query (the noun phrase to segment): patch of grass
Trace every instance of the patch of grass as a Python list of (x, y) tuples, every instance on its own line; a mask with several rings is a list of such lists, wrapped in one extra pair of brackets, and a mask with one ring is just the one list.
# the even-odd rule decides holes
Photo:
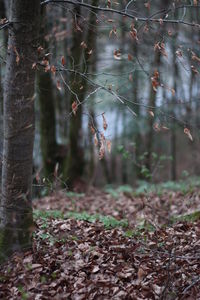
[(106, 228), (125, 227), (124, 228), (128, 227), (128, 220), (124, 219), (120, 220), (115, 219), (114, 217), (108, 216), (101, 216), (101, 214), (99, 217), (99, 221), (103, 223)]
[(171, 219), (172, 224), (173, 224), (180, 221), (185, 222), (194, 222), (200, 220), (200, 211), (197, 211), (190, 214), (186, 214), (181, 216), (173, 216)]
[(108, 185), (105, 187), (105, 191), (113, 197), (115, 198), (119, 198), (120, 193), (128, 193), (132, 194), (133, 192), (133, 188), (131, 186), (127, 185), (122, 185), (116, 188), (115, 189), (112, 185)]
[(145, 181), (139, 181), (138, 184), (138, 188), (132, 193), (136, 196), (142, 194), (149, 193), (153, 192), (161, 195), (163, 192), (168, 191), (178, 191), (184, 193), (182, 194), (187, 194), (188, 192), (192, 192), (196, 187), (200, 187), (200, 178), (198, 177), (192, 177), (184, 180), (180, 180), (175, 182), (173, 181), (169, 181), (158, 184), (155, 184), (149, 183)]
[(86, 212), (80, 212), (82, 213), (74, 212), (70, 212), (65, 215), (69, 218), (74, 218), (78, 220), (81, 220), (93, 223), (97, 221), (101, 222), (107, 228), (124, 227), (128, 227), (128, 222), (126, 219), (118, 220), (111, 216), (103, 216), (99, 214), (93, 215), (91, 215)]
[(67, 192), (66, 191), (66, 196), (70, 197), (68, 198), (74, 198), (72, 197), (76, 198), (80, 198), (85, 196), (85, 194), (83, 193)]
[(28, 294), (27, 293), (22, 286), (19, 286), (18, 289), (21, 294), (21, 299), (24, 300), (28, 299)]
[(33, 214), (35, 219), (36, 219), (40, 218), (44, 220), (49, 218), (60, 219), (64, 219), (64, 215), (61, 211), (57, 210), (34, 210)]

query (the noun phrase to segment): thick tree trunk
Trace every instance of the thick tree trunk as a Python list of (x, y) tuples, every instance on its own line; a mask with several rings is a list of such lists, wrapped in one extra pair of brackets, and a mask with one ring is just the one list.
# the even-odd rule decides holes
[(32, 159), (34, 136), (34, 88), (35, 72), (32, 68), (32, 64), (36, 61), (38, 30), (39, 26), (40, 4), (40, 0), (28, 1), (30, 0), (12, 0), (10, 10), (10, 21), (12, 25), (9, 31), (8, 53), (7, 57), (5, 82), (4, 91), (4, 133), (2, 184), (2, 195), (0, 213), (0, 260), (4, 260), (13, 252), (31, 247), (31, 230), (33, 222), (32, 218), (31, 197), (32, 173)]

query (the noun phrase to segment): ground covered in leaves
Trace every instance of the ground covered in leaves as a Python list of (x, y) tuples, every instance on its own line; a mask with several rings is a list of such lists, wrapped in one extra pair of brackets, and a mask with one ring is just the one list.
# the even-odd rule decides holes
[(34, 234), (33, 251), (26, 252), (22, 255), (15, 254), (9, 262), (2, 266), (0, 273), (0, 299), (89, 299), (100, 299), (105, 300), (116, 299), (200, 299), (200, 189), (195, 189), (187, 193), (173, 192), (164, 192), (158, 196), (155, 192), (137, 196), (127, 190), (115, 192), (109, 190), (105, 192), (90, 188), (86, 194), (59, 192), (34, 202), (34, 216), (37, 229)]

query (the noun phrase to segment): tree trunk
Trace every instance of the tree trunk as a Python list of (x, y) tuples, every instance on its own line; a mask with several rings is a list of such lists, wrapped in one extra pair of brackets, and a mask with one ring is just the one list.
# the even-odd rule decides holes
[[(154, 131), (153, 127), (154, 119), (150, 117), (149, 118), (148, 126), (147, 145), (147, 153), (148, 151), (146, 158), (146, 167), (151, 173), (152, 165), (152, 157), (153, 143)], [(152, 85), (151, 84), (150, 91), (149, 106), (152, 107), (156, 107), (156, 93), (153, 89)], [(160, 64), (161, 60), (161, 56), (160, 52), (156, 52), (155, 55), (154, 64), (155, 68), (158, 68)]]
[(10, 20), (12, 24), (9, 31), (8, 51), (6, 67), (6, 73), (4, 91), (4, 134), (3, 157), (2, 186), (2, 194), (0, 214), (0, 260), (6, 259), (9, 255), (15, 251), (20, 251), (31, 247), (31, 230), (33, 224), (31, 198), (32, 172), (32, 158), (34, 138), (34, 98), (35, 72), (32, 68), (32, 63), (36, 61), (38, 30), (39, 26), (40, 4), (40, 0), (31, 1), (27, 0), (12, 0), (10, 10)]
[[(85, 163), (84, 160), (84, 151), (82, 143), (82, 115), (83, 109), (82, 104), (79, 106), (75, 117), (73, 114), (70, 118), (69, 131), (69, 146), (68, 153), (66, 161), (64, 173), (64, 177), (67, 182), (69, 187), (73, 187), (74, 182), (82, 177), (84, 170)], [(84, 53), (80, 43), (84, 40), (83, 33), (77, 30), (77, 25), (81, 28), (80, 8), (77, 4), (75, 7), (76, 14), (76, 18), (74, 28), (76, 28), (73, 38), (71, 51), (74, 59), (75, 67), (80, 65), (80, 72), (84, 72), (86, 67), (85, 63), (87, 63), (87, 70), (89, 67), (90, 63), (89, 59), (90, 57), (88, 53), (93, 46), (95, 42), (95, 35), (93, 31), (88, 30), (86, 38), (86, 44), (88, 47)], [(76, 94), (81, 104), (84, 99), (88, 86), (87, 81), (79, 77), (72, 75), (72, 82), (71, 86), (73, 91)], [(96, 16), (92, 11), (89, 16), (88, 24), (95, 24), (96, 20)], [(73, 103), (77, 99), (73, 93), (70, 98), (70, 110)], [(97, 0), (93, 0), (93, 6)]]
[(6, 12), (6, 17), (8, 20), (9, 16), (10, 8), (11, 0), (1, 0), (4, 1), (4, 4)]
[[(172, 159), (171, 168), (171, 179), (175, 181), (177, 178), (177, 172), (176, 167), (177, 163), (176, 156), (176, 123), (175, 119), (172, 119), (172, 123), (171, 140), (171, 155)], [(172, 104), (172, 113), (176, 118), (175, 106), (175, 102), (177, 97), (177, 86), (178, 70), (178, 66), (176, 60), (176, 41), (178, 38), (177, 34), (172, 42), (174, 43), (172, 48), (173, 56), (173, 69), (174, 75), (173, 73), (174, 79), (174, 85), (173, 87), (176, 92), (176, 94), (174, 97), (173, 95)]]
[[(56, 162), (57, 144), (56, 139), (56, 127), (55, 106), (55, 102), (53, 88), (53, 84), (50, 72), (44, 72), (44, 70), (40, 70), (37, 75), (38, 89), (38, 96), (40, 111), (40, 144), (42, 156), (43, 164), (43, 172), (45, 177), (51, 178), (53, 174), (55, 168)], [(40, 44), (45, 50), (49, 48), (49, 45), (47, 41), (45, 41), (46, 28), (47, 24), (46, 15), (46, 10), (44, 6), (41, 15), (41, 26), (40, 31), (41, 39)]]
[(48, 177), (52, 175), (54, 171), (56, 163), (57, 144), (56, 139), (56, 131), (55, 108), (52, 81), (50, 72), (46, 73), (44, 71), (40, 71), (38, 75), (38, 93), (39, 97), (40, 115), (40, 143), (43, 162), (43, 170), (44, 176)]

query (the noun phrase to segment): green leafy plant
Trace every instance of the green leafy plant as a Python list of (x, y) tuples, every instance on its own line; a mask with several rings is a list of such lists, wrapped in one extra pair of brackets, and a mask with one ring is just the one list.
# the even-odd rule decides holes
[(79, 213), (77, 212), (69, 212), (68, 214), (67, 212), (67, 217), (72, 218), (79, 220), (87, 221), (93, 223), (97, 221), (101, 222), (107, 228), (124, 227), (128, 227), (128, 221), (124, 219), (120, 220), (118, 220), (111, 216), (103, 216), (99, 214), (93, 215), (91, 215), (86, 212)]

